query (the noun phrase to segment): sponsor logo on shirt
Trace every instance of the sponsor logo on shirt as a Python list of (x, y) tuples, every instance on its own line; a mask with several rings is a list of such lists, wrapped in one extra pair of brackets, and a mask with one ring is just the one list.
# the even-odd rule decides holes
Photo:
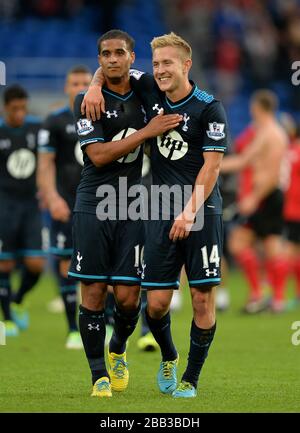
[(184, 140), (178, 131), (172, 130), (167, 133), (161, 136), (157, 137), (157, 145), (160, 152), (165, 158), (172, 160), (176, 160), (180, 159), (185, 156), (188, 150), (188, 143), (184, 141)]

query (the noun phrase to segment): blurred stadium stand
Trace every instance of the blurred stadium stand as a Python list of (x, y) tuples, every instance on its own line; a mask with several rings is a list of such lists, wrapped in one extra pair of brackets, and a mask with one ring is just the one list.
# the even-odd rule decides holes
[(248, 109), (249, 95), (256, 88), (264, 86), (275, 90), (281, 102), (281, 110), (290, 112), (299, 120), (300, 100), (300, 89), (291, 85), (291, 65), (294, 60), (300, 60), (300, 0), (131, 0), (0, 0), (0, 59), (7, 65), (7, 83), (18, 82), (26, 87), (32, 95), (32, 108), (35, 113), (46, 114), (52, 104), (61, 103), (65, 73), (73, 64), (84, 63), (94, 70), (97, 66), (97, 53), (96, 42), (100, 34), (112, 27), (119, 28), (129, 32), (136, 40), (136, 68), (151, 71), (151, 55), (149, 43), (154, 36), (173, 30), (183, 36), (192, 44), (194, 55), (193, 78), (224, 101), (227, 109), (233, 138), (249, 120)]
[[(22, 1), (6, 1), (0, 0), (0, 59), (6, 63), (7, 75), (7, 84), (17, 82), (26, 87), (32, 95), (32, 110), (37, 113), (46, 114), (50, 106), (62, 96), (65, 75), (69, 68), (75, 64), (85, 64), (93, 70), (97, 69), (97, 39), (104, 30), (103, 20), (105, 11), (102, 7), (106, 1), (90, 2), (77, 1), (61, 2), (54, 0), (26, 2), (25, 8)], [(109, 11), (115, 5), (114, 27), (128, 31), (136, 40), (136, 50), (137, 59), (135, 66), (143, 70), (151, 71), (151, 54), (149, 42), (154, 36), (165, 32), (166, 28), (163, 23), (159, 0), (145, 2), (141, 0), (118, 1), (110, 0)], [(76, 13), (69, 14), (65, 13), (57, 18), (59, 7), (55, 8), (58, 3), (68, 3), (70, 9), (77, 4)], [(41, 4), (35, 7), (35, 3), (45, 3), (45, 9), (41, 9)], [(32, 7), (28, 8), (29, 2)]]

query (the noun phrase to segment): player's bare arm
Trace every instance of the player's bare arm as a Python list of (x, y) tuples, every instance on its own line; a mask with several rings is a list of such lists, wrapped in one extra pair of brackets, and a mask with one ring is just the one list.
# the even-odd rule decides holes
[(265, 145), (265, 134), (259, 134), (247, 148), (240, 154), (233, 155), (227, 156), (223, 159), (220, 169), (221, 173), (231, 173), (238, 172), (242, 170), (248, 166), (253, 165), (254, 161), (259, 157), (262, 152)]
[(86, 116), (87, 119), (95, 121), (101, 119), (101, 113), (105, 113), (105, 100), (102, 93), (101, 89), (105, 82), (105, 77), (100, 66), (96, 71), (87, 92), (84, 97), (81, 106), (81, 113)]
[(260, 156), (254, 164), (253, 169), (254, 167), (253, 191), (240, 203), (239, 208), (241, 214), (248, 215), (255, 211), (262, 200), (268, 196), (274, 189), (278, 188), (280, 181), (280, 176), (281, 164), (286, 150), (287, 142), (285, 134), (277, 126), (271, 127), (265, 129), (263, 137), (264, 137), (264, 141), (261, 150)]
[(111, 142), (101, 143), (102, 144), (96, 143), (90, 144), (86, 149), (86, 153), (96, 167), (100, 167), (118, 159), (119, 158), (127, 154), (143, 143), (147, 139), (158, 136), (169, 130), (174, 128), (179, 125), (180, 121), (182, 120), (182, 116), (177, 114), (165, 115), (161, 113), (152, 119), (145, 127), (125, 138), (124, 139)]
[[(171, 229), (169, 236), (171, 240), (175, 241), (183, 239), (188, 237), (197, 213), (205, 201), (211, 193), (215, 185), (220, 172), (220, 170), (223, 154), (216, 152), (204, 152), (204, 163), (196, 179), (192, 195), (183, 212), (177, 216)], [(204, 197), (202, 194), (202, 188), (201, 191), (196, 186), (204, 186)]]
[(40, 153), (38, 157), (37, 181), (40, 192), (42, 196), (45, 200), (46, 205), (50, 212), (53, 219), (58, 220), (65, 222), (69, 220), (71, 212), (68, 205), (64, 199), (58, 194), (56, 187), (56, 178), (55, 155), (54, 153)]

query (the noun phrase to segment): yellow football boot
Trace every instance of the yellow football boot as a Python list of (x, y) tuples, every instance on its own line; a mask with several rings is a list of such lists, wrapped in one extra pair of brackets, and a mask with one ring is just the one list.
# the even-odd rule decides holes
[(111, 386), (113, 391), (123, 391), (127, 388), (129, 380), (129, 376), (128, 365), (126, 361), (126, 351), (122, 354), (117, 354), (113, 353), (108, 353), (109, 369), (109, 374), (111, 382)]
[(93, 390), (91, 396), (94, 397), (112, 397), (111, 386), (110, 382), (108, 377), (103, 377), (99, 379), (98, 379), (93, 386)]

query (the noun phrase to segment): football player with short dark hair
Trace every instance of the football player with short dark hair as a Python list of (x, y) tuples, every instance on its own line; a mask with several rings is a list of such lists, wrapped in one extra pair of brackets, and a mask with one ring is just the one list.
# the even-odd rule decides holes
[[(38, 204), (36, 185), (36, 165), (37, 135), (40, 128), (40, 120), (27, 114), (28, 110), (28, 94), (20, 85), (13, 85), (5, 89), (3, 96), (4, 106), (4, 117), (0, 122), (0, 199), (1, 203), (0, 212), (0, 299), (6, 325), (6, 335), (11, 336), (18, 335), (18, 329), (27, 329), (29, 322), (28, 313), (22, 304), (24, 295), (36, 284), (43, 269), (44, 261), (44, 252), (42, 248), (42, 230), (41, 215)], [(10, 275), (20, 260), (25, 267), (23, 270), (21, 284), (15, 298), (15, 302), (10, 309), (11, 294)]]
[(83, 164), (82, 154), (74, 125), (73, 106), (76, 95), (87, 88), (91, 80), (91, 72), (85, 65), (78, 65), (70, 69), (66, 77), (65, 92), (69, 98), (69, 104), (51, 113), (45, 120), (39, 133), (38, 183), (41, 194), (50, 212), (52, 218), (50, 231), (51, 247), (50, 251), (58, 261), (59, 279), (60, 292), (63, 300), (68, 326), (68, 335), (65, 348), (72, 349), (82, 349), (82, 343), (76, 320), (77, 316), (77, 281), (68, 278), (68, 271), (73, 250), (72, 243), (72, 212), (75, 202), (76, 190), (79, 183)]
[[(81, 281), (82, 304), (80, 308), (79, 321), (81, 335), (92, 375), (93, 389), (92, 396), (103, 397), (111, 397), (111, 390), (122, 391), (127, 388), (129, 376), (126, 357), (126, 342), (136, 327), (140, 310), (140, 269), (142, 248), (144, 244), (144, 226), (142, 220), (130, 218), (129, 211), (133, 198), (127, 194), (132, 186), (140, 186), (141, 180), (144, 141), (160, 134), (178, 125), (182, 117), (177, 115), (158, 115), (145, 127), (143, 108), (140, 101), (131, 88), (129, 78), (129, 70), (134, 60), (133, 44), (124, 31), (112, 31), (101, 38), (98, 45), (99, 59), (107, 84), (103, 88), (106, 107), (105, 115), (100, 120), (93, 122), (81, 114), (81, 105), (84, 95), (78, 95), (74, 110), (77, 127), (77, 133), (84, 156), (84, 166), (80, 183), (78, 187), (74, 212), (73, 232), (74, 249), (69, 276)], [(109, 373), (106, 368), (104, 356), (105, 323), (104, 316), (104, 307), (108, 283), (113, 285), (116, 302), (114, 318), (114, 330), (109, 346)], [(120, 193), (120, 180), (129, 201), (124, 203), (124, 197)], [(121, 219), (125, 211), (126, 217)]]

